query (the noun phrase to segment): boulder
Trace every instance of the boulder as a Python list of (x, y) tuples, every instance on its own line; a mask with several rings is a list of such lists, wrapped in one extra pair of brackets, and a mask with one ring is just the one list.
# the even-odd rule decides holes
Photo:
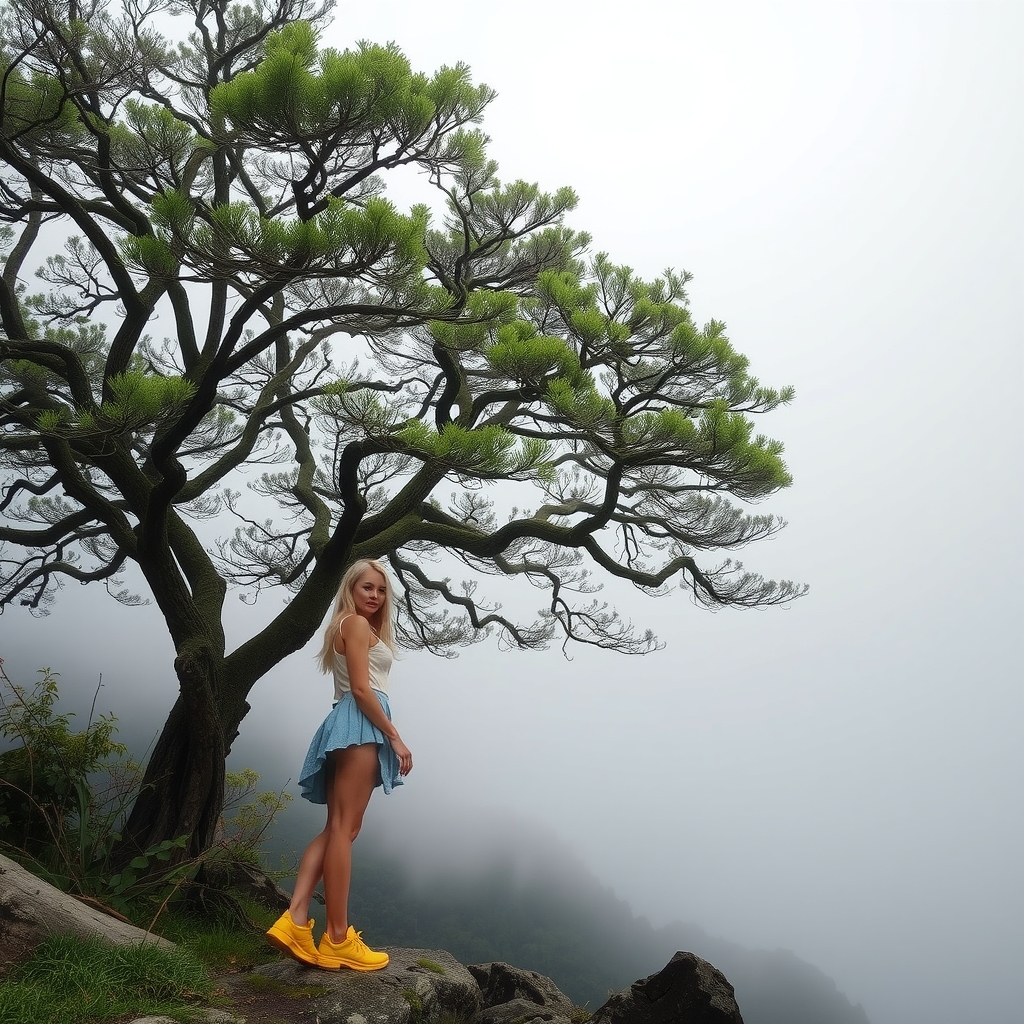
[(528, 999), (517, 998), (481, 1010), (473, 1019), (473, 1024), (569, 1024), (570, 1019), (568, 1015), (553, 1007), (540, 1005)]
[(379, 971), (361, 972), (347, 970), (329, 971), (304, 966), (293, 960), (280, 961), (257, 968), (257, 973), (285, 984), (300, 986), (314, 984), (328, 988), (327, 993), (312, 1000), (313, 1016), (322, 1024), (417, 1024), (450, 1015), (464, 1019), (472, 1017), (480, 1007), (480, 990), (473, 977), (465, 967), (446, 951), (382, 947), (391, 957), (388, 966)]
[(97, 937), (114, 944), (154, 943), (173, 949), (172, 943), (102, 912), (95, 907), (84, 903), (50, 885), (7, 857), (0, 855), (0, 972), (29, 955), (36, 945), (54, 934), (69, 934), (81, 937)]
[(633, 983), (629, 988), (613, 996), (594, 1013), (589, 1024), (742, 1024), (742, 1018), (735, 1000), (733, 987), (717, 969), (692, 953), (677, 952), (662, 971)]
[(560, 991), (550, 979), (535, 972), (517, 968), (503, 962), (469, 965), (468, 969), (480, 986), (483, 1007), (490, 1008), (515, 1001), (525, 1001), (552, 1011), (558, 1016), (568, 1017), (574, 1007), (572, 1001)]

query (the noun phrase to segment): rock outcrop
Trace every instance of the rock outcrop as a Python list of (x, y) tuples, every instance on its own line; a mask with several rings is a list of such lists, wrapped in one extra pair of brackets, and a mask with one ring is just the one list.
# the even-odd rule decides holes
[(570, 1018), (564, 1014), (560, 1014), (552, 1008), (543, 1006), (526, 999), (518, 998), (481, 1010), (473, 1019), (473, 1024), (569, 1024)]
[[(566, 1024), (577, 1018), (573, 1004), (547, 977), (500, 962), (465, 967), (444, 951), (386, 948), (392, 959), (385, 969), (370, 973), (318, 971), (289, 960), (259, 967), (258, 973), (290, 987), (316, 984), (329, 990), (313, 1001), (312, 1014), (322, 1024), (425, 1024), (442, 1017), (457, 1017), (478, 1024)], [(665, 968), (609, 999), (591, 1018), (592, 1024), (743, 1024), (730, 984), (713, 966), (690, 953), (677, 953)]]
[(290, 959), (257, 967), (257, 973), (284, 985), (297, 987), (314, 984), (328, 990), (313, 1001), (314, 1017), (322, 1024), (415, 1024), (450, 1015), (463, 1019), (471, 1019), (481, 1007), (480, 987), (467, 969), (444, 950), (385, 948), (391, 959), (386, 968), (374, 972), (326, 971), (304, 966)]
[(659, 972), (633, 983), (629, 988), (613, 996), (594, 1013), (589, 1024), (743, 1024), (732, 986), (717, 968), (691, 953), (678, 951), (666, 966)]
[[(517, 968), (502, 962), (471, 965), (467, 968), (480, 986), (482, 1005), (486, 1011), (514, 1004), (522, 1007), (518, 1016), (537, 1011), (538, 1007), (545, 1011), (544, 1020), (551, 1020), (557, 1017), (568, 1018), (573, 1010), (572, 1001), (560, 991), (550, 979), (538, 973)], [(506, 1015), (492, 1016), (488, 1020), (505, 1019)]]
[[(548, 977), (499, 962), (465, 966), (444, 950), (386, 948), (392, 959), (386, 968), (376, 972), (322, 971), (285, 959), (258, 967), (257, 973), (284, 986), (317, 986), (326, 991), (313, 1000), (313, 1016), (322, 1024), (426, 1024), (444, 1018), (471, 1021), (475, 1024), (569, 1024), (578, 1017), (571, 1001)], [(24, 957), (34, 946), (53, 933), (98, 937), (114, 944), (155, 943), (169, 947), (174, 944), (100, 912), (48, 884), (0, 854), (0, 970)], [(661, 970), (613, 996), (592, 1015), (591, 1024), (743, 1024), (731, 985), (716, 968), (693, 954), (680, 952)]]
[(105, 914), (50, 885), (7, 857), (0, 855), (0, 971), (26, 957), (35, 946), (52, 934), (70, 934), (81, 937), (98, 937), (114, 944), (135, 944), (150, 942), (169, 947), (173, 944), (143, 930)]

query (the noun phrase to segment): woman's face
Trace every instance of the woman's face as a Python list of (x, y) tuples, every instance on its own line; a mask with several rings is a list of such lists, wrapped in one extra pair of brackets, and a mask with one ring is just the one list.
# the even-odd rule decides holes
[(353, 598), (356, 612), (366, 618), (373, 619), (384, 606), (387, 588), (387, 584), (384, 577), (379, 571), (369, 567), (356, 580), (353, 590)]

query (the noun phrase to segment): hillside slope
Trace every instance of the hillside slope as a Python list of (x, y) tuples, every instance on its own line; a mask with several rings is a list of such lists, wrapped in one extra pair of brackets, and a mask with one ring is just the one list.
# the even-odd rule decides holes
[(870, 1024), (862, 1007), (853, 1005), (823, 972), (786, 951), (751, 950), (711, 936), (697, 926), (679, 923), (656, 929), (593, 879), (581, 865), (564, 860), (525, 872), (510, 859), (495, 859), (470, 871), (465, 867), (418, 876), (395, 854), (373, 843), (356, 848), (350, 916), (379, 945), (444, 948), (465, 964), (501, 960), (548, 975), (575, 1002), (596, 1008), (612, 993), (661, 968), (678, 949), (693, 951), (716, 965), (732, 983), (746, 1024)]

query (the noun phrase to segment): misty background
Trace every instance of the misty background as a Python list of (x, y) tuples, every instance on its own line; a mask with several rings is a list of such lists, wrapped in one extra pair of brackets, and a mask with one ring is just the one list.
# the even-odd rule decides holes
[[(681, 920), (746, 947), (787, 950), (825, 972), (874, 1024), (1018, 1021), (1024, 996), (1024, 799), (1019, 658), (1022, 470), (1019, 418), (1024, 282), (1024, 6), (1013, 3), (635, 3), (613, 8), (567, 1), (379, 3), (341, 4), (326, 41), (340, 48), (359, 40), (396, 41), (421, 71), (462, 60), (499, 93), (484, 122), (503, 176), (574, 187), (582, 199), (569, 224), (594, 234), (593, 246), (650, 278), (667, 266), (690, 270), (695, 320), (720, 319), (765, 385), (795, 384), (796, 402), (758, 421), (759, 430), (784, 441), (795, 485), (760, 507), (790, 521), (785, 532), (742, 553), (749, 569), (812, 584), (810, 594), (786, 610), (706, 613), (678, 593), (654, 600), (619, 582), (601, 595), (642, 628), (653, 627), (666, 648), (638, 659), (587, 649), (507, 652), (488, 640), (450, 661), (408, 651), (392, 671), (392, 708), (417, 765), (405, 788), (370, 802), (368, 827), (426, 878), (462, 857), (469, 872), (497, 846), (528, 859), (543, 836), (571, 851), (585, 871), (657, 928)], [(86, 715), (101, 673), (97, 711), (112, 710), (137, 754), (151, 743), (174, 699), (173, 652), (155, 608), (122, 609), (97, 588), (68, 587), (46, 619), (12, 607), (0, 618), (0, 656), (11, 679), (25, 683), (45, 664), (60, 672), (65, 706)], [(266, 787), (292, 790), (310, 736), (330, 705), (330, 683), (314, 670), (312, 645), (257, 683), (229, 765), (257, 768)], [(255, 607), (232, 601), (228, 629), (236, 644), (270, 618), (280, 597), (265, 594)], [(294, 809), (276, 830), (299, 851), (322, 820), (314, 808)]]

